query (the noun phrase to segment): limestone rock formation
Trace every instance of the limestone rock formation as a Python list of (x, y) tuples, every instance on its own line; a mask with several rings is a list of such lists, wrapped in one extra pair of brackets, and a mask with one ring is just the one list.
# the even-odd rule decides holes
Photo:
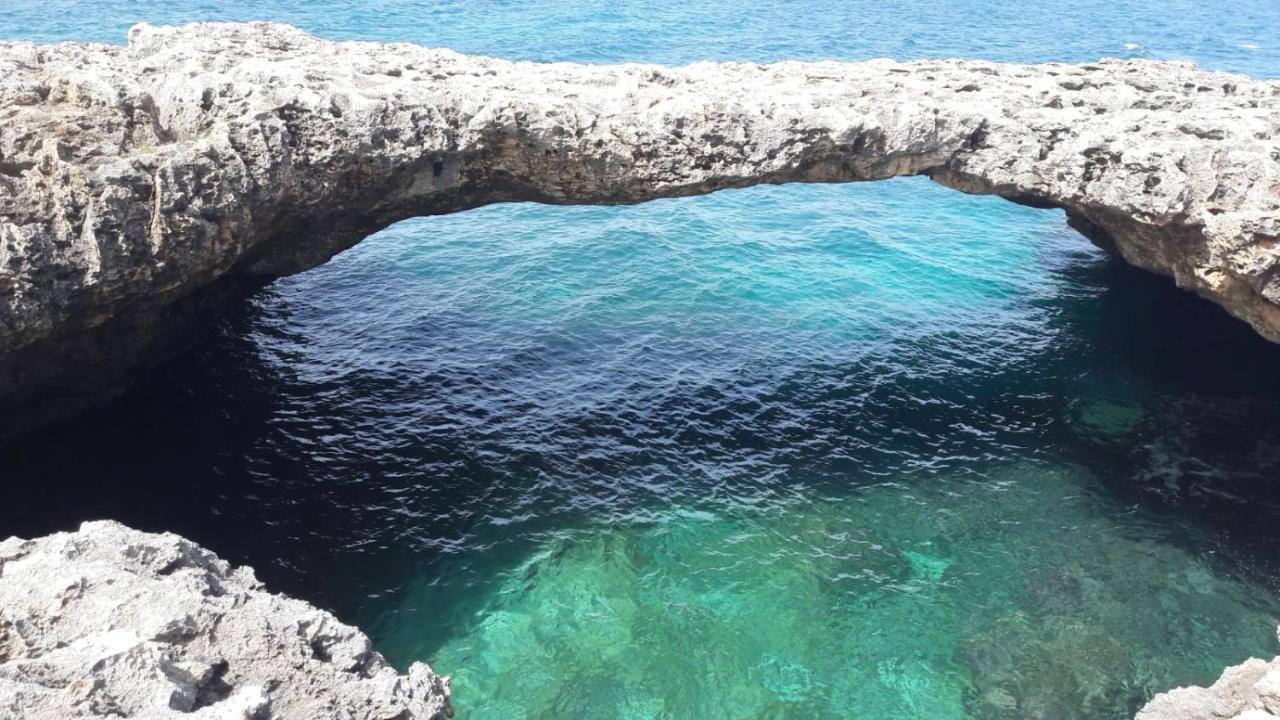
[(1240, 665), (1228, 668), (1210, 688), (1197, 687), (1179, 688), (1156, 696), (1138, 714), (1136, 720), (1270, 720), (1280, 717), (1280, 656), (1269, 662), (1253, 658)]
[(1200, 70), (1188, 63), (1106, 60), (1087, 65), (1009, 65), (977, 61), (710, 63), (681, 67), (515, 63), (405, 44), (329, 43), (287, 26), (256, 23), (133, 28), (127, 46), (0, 43), (0, 406), (71, 399), (165, 353), (189, 319), (274, 277), (307, 269), (394, 221), (516, 199), (560, 203), (627, 203), (761, 183), (857, 181), (920, 173), (965, 192), (994, 193), (1026, 204), (1066, 208), (1069, 223), (1134, 264), (1166, 275), (1226, 308), (1272, 340), (1280, 339), (1280, 83)]
[(13, 538), (0, 543), (0, 719), (61, 720), (103, 717), (120, 718), (224, 720), (427, 720), (451, 716), (448, 681), (418, 662), (401, 676), (371, 649), (367, 636), (306, 603), (266, 592), (248, 567), (234, 569), (207, 550), (175, 535), (142, 533), (112, 522), (89, 522), (73, 533), (61, 533), (29, 541)]

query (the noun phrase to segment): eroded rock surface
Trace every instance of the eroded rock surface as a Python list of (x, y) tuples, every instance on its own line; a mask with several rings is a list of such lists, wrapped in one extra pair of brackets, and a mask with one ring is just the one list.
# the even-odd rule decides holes
[(0, 404), (77, 393), (167, 349), (170, 334), (219, 298), (241, 294), (266, 279), (307, 269), (396, 220), (514, 199), (564, 203), (627, 203), (761, 183), (855, 181), (921, 173), (966, 192), (995, 193), (1027, 204), (1064, 207), (1072, 224), (1136, 265), (1167, 275), (1226, 308), (1272, 340), (1280, 340), (1280, 83), (1199, 70), (1187, 63), (1107, 60), (1088, 65), (1009, 65), (977, 61), (724, 63), (679, 67), (515, 63), (405, 44), (329, 43), (290, 27), (270, 24), (199, 24), (180, 27), (135, 26), (125, 46), (0, 43)]
[(1138, 714), (1136, 720), (1269, 720), (1280, 717), (1280, 656), (1269, 662), (1253, 657), (1240, 665), (1228, 668), (1216, 682), (1208, 688), (1198, 687), (1179, 688), (1156, 696)]
[(266, 592), (248, 567), (234, 569), (207, 550), (175, 535), (142, 533), (112, 522), (89, 522), (74, 533), (62, 533), (28, 541), (15, 538), (0, 542), (0, 718), (7, 720), (68, 720), (74, 718), (119, 718), (229, 720), (432, 720), (450, 715), (448, 680), (419, 662), (401, 676), (371, 649), (368, 637), (305, 602)]

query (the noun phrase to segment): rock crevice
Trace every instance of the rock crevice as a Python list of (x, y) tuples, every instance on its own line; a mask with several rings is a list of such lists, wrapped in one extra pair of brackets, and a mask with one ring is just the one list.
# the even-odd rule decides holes
[(133, 28), (127, 46), (0, 43), (0, 406), (82, 394), (89, 386), (164, 354), (195, 298), (229, 294), (316, 265), (382, 227), (408, 217), (452, 212), (493, 202), (630, 203), (763, 183), (860, 181), (921, 174), (964, 192), (994, 194), (1037, 207), (1064, 207), (1072, 224), (1137, 266), (1170, 276), (1246, 321), (1270, 340), (1280, 340), (1280, 83), (1203, 71), (1188, 63), (1106, 60), (1093, 64), (1008, 65), (977, 61), (704, 63), (683, 67), (512, 62), (402, 44), (327, 42), (288, 26), (255, 23)]

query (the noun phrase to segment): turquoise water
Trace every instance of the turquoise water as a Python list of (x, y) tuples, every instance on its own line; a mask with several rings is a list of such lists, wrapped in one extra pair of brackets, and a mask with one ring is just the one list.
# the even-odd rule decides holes
[[(1114, 263), (1065, 226), (1061, 214), (955, 193), (917, 178), (864, 185), (767, 187), (616, 209), (506, 205), (398, 224), (314, 271), (282, 280), (233, 310), (198, 347), (120, 401), (71, 424), (0, 443), (0, 534), (39, 534), (97, 516), (185, 534), (363, 627), (395, 664), (424, 660), (451, 676), (460, 718), (1123, 718), (1163, 688), (1212, 681), (1224, 665), (1277, 652), (1273, 629), (1280, 620), (1280, 454), (1280, 349), (1164, 281)], [(1209, 67), (1280, 76), (1280, 5), (1253, 1), (1213, 10), (1188, 3), (799, 3), (773, 8), (745, 4), (393, 3), (68, 3), (10, 0), (0, 8), (0, 36), (117, 41), (133, 19), (274, 18), (338, 37), (403, 39), (510, 57), (593, 61), (968, 56), (1007, 60), (1091, 60), (1101, 55), (1193, 57)]]

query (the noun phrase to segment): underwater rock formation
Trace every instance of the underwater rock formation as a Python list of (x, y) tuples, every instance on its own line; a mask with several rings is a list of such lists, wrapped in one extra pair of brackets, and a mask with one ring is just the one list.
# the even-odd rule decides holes
[(418, 662), (401, 676), (372, 649), (366, 635), (304, 602), (266, 592), (248, 567), (234, 569), (209, 551), (175, 535), (143, 533), (112, 522), (88, 522), (75, 533), (61, 533), (29, 541), (13, 538), (0, 543), (0, 719), (61, 720), (72, 718), (197, 718), (207, 720), (311, 720), (319, 717), (358, 720), (427, 720), (451, 716), (448, 681)]
[(1136, 720), (1267, 720), (1280, 717), (1280, 656), (1268, 662), (1253, 657), (1240, 665), (1228, 668), (1212, 686), (1179, 688), (1156, 696), (1138, 714)]
[(289, 26), (255, 23), (132, 28), (127, 46), (0, 42), (0, 407), (68, 405), (173, 351), (194, 320), (275, 277), (308, 269), (395, 221), (505, 201), (619, 204), (763, 183), (859, 181), (920, 174), (965, 192), (991, 193), (1034, 206), (1065, 208), (1069, 223), (1133, 264), (1166, 275), (1226, 308), (1272, 341), (1280, 338), (1280, 83), (1200, 70), (1189, 63), (1105, 60), (1095, 64), (1014, 65), (962, 60), (694, 64), (687, 67), (512, 62), (408, 45), (323, 41)]

